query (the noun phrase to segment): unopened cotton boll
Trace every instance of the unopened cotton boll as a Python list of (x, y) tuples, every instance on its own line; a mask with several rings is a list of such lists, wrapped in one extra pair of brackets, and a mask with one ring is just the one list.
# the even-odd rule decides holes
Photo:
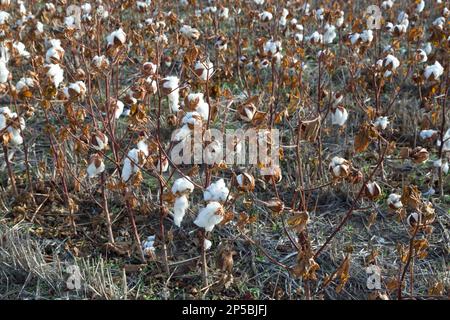
[(181, 223), (185, 215), (186, 211), (189, 206), (189, 203), (186, 195), (182, 195), (179, 197), (177, 197), (174, 203), (173, 212), (174, 224), (179, 227), (181, 226)]
[(219, 202), (209, 202), (208, 205), (200, 210), (198, 215), (194, 221), (194, 224), (201, 228), (205, 228), (205, 231), (210, 232), (213, 230), (214, 226), (218, 224), (223, 220), (224, 216), (224, 210), (222, 206)]
[(219, 180), (211, 184), (204, 192), (204, 200), (208, 202), (209, 201), (214, 201), (225, 202), (227, 199), (229, 195), (229, 190), (226, 185), (223, 179), (219, 179)]
[(332, 124), (334, 125), (343, 126), (347, 120), (348, 118), (348, 112), (344, 107), (340, 106), (337, 106), (335, 110), (331, 112), (331, 116)]

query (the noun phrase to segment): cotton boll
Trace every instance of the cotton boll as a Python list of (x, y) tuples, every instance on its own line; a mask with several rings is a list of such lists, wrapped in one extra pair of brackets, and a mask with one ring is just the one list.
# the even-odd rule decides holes
[(397, 194), (393, 193), (391, 194), (390, 194), (387, 200), (387, 203), (390, 208), (394, 210), (402, 209), (403, 205), (401, 201), (401, 196)]
[(6, 83), (9, 79), (10, 73), (6, 66), (6, 62), (4, 60), (0, 60), (0, 83)]
[(449, 168), (449, 164), (448, 162), (444, 162), (441, 168), (442, 168), (442, 172), (445, 174), (448, 174)]
[(171, 190), (174, 195), (178, 194), (191, 193), (194, 189), (194, 185), (191, 181), (189, 177), (182, 177), (178, 179), (174, 181), (174, 183)]
[(380, 128), (378, 129), (384, 130), (386, 129), (389, 123), (389, 121), (387, 117), (386, 117), (381, 116), (377, 118), (374, 123), (375, 127)]
[(214, 201), (225, 202), (227, 199), (229, 194), (229, 190), (225, 184), (224, 180), (223, 179), (219, 179), (219, 180), (211, 184), (204, 192), (204, 200), (208, 202), (209, 201)]
[(443, 73), (444, 71), (444, 69), (441, 64), (437, 61), (434, 64), (425, 68), (424, 75), (425, 79), (431, 79), (429, 80), (435, 79), (433, 80), (438, 80)]
[(422, 63), (427, 61), (428, 59), (427, 55), (425, 51), (421, 49), (420, 49), (416, 50), (416, 52), (415, 57), (416, 61), (421, 62), (422, 62)]
[(125, 43), (126, 39), (126, 35), (122, 28), (119, 28), (107, 36), (107, 38), (106, 38), (108, 46), (118, 45), (122, 45)]
[(201, 81), (206, 81), (210, 79), (214, 72), (213, 63), (208, 60), (206, 61), (197, 61), (194, 67), (194, 71)]
[[(446, 152), (450, 151), (450, 128), (449, 128), (444, 135), (443, 139), (444, 143), (443, 147), (442, 148), (442, 152)], [(437, 139), (437, 147), (440, 148), (441, 146), (441, 139)]]
[(149, 152), (148, 145), (146, 140), (145, 139), (141, 139), (137, 144), (137, 149), (143, 152), (143, 153), (147, 158), (149, 154)]
[(172, 141), (181, 141), (191, 135), (191, 130), (188, 125), (189, 124), (185, 124), (180, 128), (175, 130), (172, 136)]
[(318, 32), (319, 31), (314, 31), (310, 36), (306, 37), (306, 40), (314, 44), (318, 44), (323, 43), (323, 35)]
[(0, 25), (6, 24), (10, 19), (10, 14), (4, 11), (0, 11)]
[(427, 42), (423, 47), (423, 49), (427, 55), (430, 55), (432, 51), (432, 44), (429, 42)]
[(180, 29), (180, 33), (187, 38), (193, 40), (198, 40), (200, 37), (200, 31), (188, 25), (183, 25)]
[(422, 130), (419, 135), (422, 140), (432, 139), (433, 138), (437, 136), (437, 132), (436, 130), (428, 129), (426, 130)]
[(325, 32), (323, 36), (324, 43), (329, 44), (331, 44), (336, 37), (337, 35), (335, 26), (327, 24), (325, 26)]
[(417, 13), (421, 13), (424, 10), (425, 6), (425, 2), (424, 0), (420, 0), (419, 4), (418, 2), (415, 9), (415, 10)]
[(153, 257), (155, 253), (155, 249), (154, 245), (156, 237), (155, 235), (151, 235), (153, 236), (148, 236), (146, 240), (144, 241), (142, 245), (142, 249), (145, 255), (148, 256)]
[(211, 248), (212, 244), (212, 242), (210, 240), (206, 239), (204, 239), (204, 243), (203, 246), (205, 251), (209, 250)]
[(101, 156), (97, 154), (93, 154), (95, 155), (92, 155), (89, 161), (89, 164), (87, 168), (87, 173), (89, 178), (94, 178), (101, 174), (105, 169), (105, 165)]
[(163, 89), (168, 96), (170, 105), (170, 107), (173, 113), (176, 113), (179, 109), (179, 81), (178, 77), (174, 76), (170, 76), (165, 78), (162, 80), (162, 85)]
[(118, 100), (117, 100), (116, 104), (115, 111), (114, 115), (115, 119), (119, 119), (122, 114), (124, 110), (124, 103), (122, 101)]
[(91, 144), (94, 149), (100, 151), (106, 149), (106, 148), (108, 145), (108, 138), (106, 135), (99, 131), (98, 131), (91, 135)]
[(194, 222), (198, 227), (203, 228), (208, 232), (210, 232), (213, 230), (214, 226), (218, 224), (223, 220), (224, 210), (222, 206), (219, 202), (210, 202), (207, 206), (201, 209), (197, 217)]
[(133, 174), (138, 172), (139, 170), (139, 166), (137, 165), (142, 165), (142, 163), (141, 159), (145, 159), (145, 156), (140, 149), (135, 148), (130, 150), (124, 160), (124, 164), (122, 170), (121, 177), (123, 182), (127, 182)]
[(92, 61), (92, 62), (95, 68), (99, 70), (104, 70), (108, 69), (109, 65), (110, 65), (109, 61), (107, 57), (103, 55), (101, 56), (95, 55)]
[(179, 227), (181, 226), (181, 223), (185, 215), (187, 209), (189, 205), (189, 203), (186, 195), (182, 195), (182, 196), (176, 198), (174, 205), (173, 212), (174, 224)]
[(47, 75), (56, 88), (58, 88), (61, 82), (63, 82), (64, 78), (64, 71), (60, 66), (59, 64), (48, 64), (44, 66), (47, 68)]
[(342, 178), (348, 176), (350, 172), (350, 165), (349, 161), (343, 158), (335, 156), (336, 157), (333, 157), (329, 165), (329, 170), (333, 177), (336, 178)]
[(371, 30), (364, 30), (360, 35), (362, 41), (366, 43), (368, 43), (372, 42), (374, 37), (373, 35), (373, 31)]
[(386, 0), (388, 1), (383, 1), (381, 5), (382, 8), (386, 10), (392, 8), (393, 4), (394, 4), (393, 0)]
[(400, 61), (394, 56), (390, 54), (386, 56), (383, 61), (383, 66), (389, 70), (392, 71), (396, 70), (399, 66), (400, 65)]
[(263, 11), (263, 12), (259, 14), (259, 17), (262, 22), (267, 22), (271, 20), (272, 20), (273, 16), (271, 12), (265, 11)]
[(348, 112), (344, 107), (340, 106), (338, 106), (335, 110), (331, 112), (331, 116), (332, 124), (334, 125), (343, 126), (347, 120), (348, 118)]

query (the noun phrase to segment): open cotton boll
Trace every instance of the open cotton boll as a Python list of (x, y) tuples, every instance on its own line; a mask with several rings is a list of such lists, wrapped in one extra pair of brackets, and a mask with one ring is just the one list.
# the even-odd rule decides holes
[(201, 209), (198, 215), (194, 221), (194, 224), (201, 228), (205, 228), (205, 231), (210, 232), (213, 230), (214, 226), (218, 224), (223, 220), (223, 216), (224, 212), (222, 205), (218, 202), (210, 202), (207, 206)]
[[(444, 144), (442, 148), (442, 152), (445, 152), (450, 151), (450, 128), (449, 128), (444, 135), (443, 140)], [(441, 145), (441, 139), (437, 139), (437, 147), (440, 147)]]
[(6, 62), (4, 60), (0, 60), (0, 83), (6, 83), (8, 81), (10, 73), (6, 66)]
[(122, 114), (123, 114), (124, 108), (124, 103), (122, 102), (123, 101), (117, 100), (116, 104), (115, 113), (115, 119), (119, 119)]
[(259, 14), (259, 17), (262, 22), (267, 22), (271, 20), (272, 20), (273, 16), (271, 12), (265, 11), (263, 11), (263, 12)]
[(17, 53), (19, 56), (24, 58), (28, 58), (30, 57), (30, 53), (26, 50), (25, 45), (21, 42), (16, 41), (14, 42), (13, 43), (13, 48)]
[(387, 127), (389, 123), (389, 122), (388, 118), (384, 116), (380, 116), (375, 120), (374, 125), (378, 128), (382, 130), (385, 130)]
[(424, 0), (420, 0), (418, 3), (416, 2), (417, 4), (415, 10), (417, 13), (421, 13), (424, 10), (425, 6), (425, 2)]
[(194, 70), (196, 74), (202, 81), (206, 81), (210, 79), (214, 72), (213, 65), (213, 63), (209, 61), (197, 61), (194, 67)]
[(190, 178), (186, 177), (182, 177), (175, 180), (171, 190), (173, 194), (182, 194), (187, 192), (190, 193), (194, 190), (194, 185), (190, 180)]
[(89, 178), (94, 178), (101, 174), (105, 169), (105, 165), (101, 156), (97, 154), (93, 154), (95, 155), (92, 155), (89, 161), (89, 164), (87, 168), (87, 173)]
[(204, 239), (204, 241), (203, 246), (205, 251), (209, 250), (210, 249), (212, 245), (212, 241), (208, 240), (209, 239)]
[(24, 89), (29, 89), (34, 88), (35, 84), (35, 81), (31, 78), (21, 78), (16, 84), (16, 90), (19, 92), (23, 90)]
[(133, 174), (138, 172), (139, 171), (140, 157), (144, 156), (141, 150), (140, 150), (136, 148), (130, 150), (124, 160), (124, 162), (121, 175), (122, 181), (127, 182)]
[(144, 241), (142, 245), (142, 249), (145, 255), (150, 257), (154, 256), (155, 250), (154, 244), (157, 236), (153, 235), (152, 236), (148, 236), (146, 240)]
[(400, 63), (400, 61), (394, 56), (390, 54), (386, 56), (383, 61), (383, 65), (384, 67), (389, 69), (390, 70), (395, 70), (399, 67)]
[(163, 89), (168, 96), (169, 101), (172, 112), (176, 113), (179, 109), (179, 78), (175, 76), (170, 76), (162, 79), (163, 84), (162, 85)]
[(94, 149), (100, 151), (106, 149), (106, 148), (108, 145), (108, 138), (106, 135), (99, 131), (96, 132), (91, 135), (91, 144)]
[(330, 44), (333, 42), (337, 35), (335, 26), (333, 25), (326, 24), (325, 27), (325, 32), (323, 36), (324, 43), (329, 44)]
[(281, 45), (281, 41), (277, 41), (269, 40), (264, 44), (263, 49), (265, 53), (270, 53), (273, 55), (274, 55), (282, 49)]
[(182, 119), (182, 123), (185, 124), (192, 126), (190, 127), (201, 126), (202, 124), (202, 119), (201, 115), (197, 112), (196, 111), (194, 112), (190, 112), (186, 113), (184, 117)]
[(437, 136), (437, 132), (436, 130), (428, 129), (426, 130), (422, 130), (419, 135), (422, 140), (430, 139), (435, 137)]
[(318, 32), (319, 31), (315, 31), (309, 36), (307, 36), (305, 40), (306, 40), (314, 44), (318, 44), (323, 43), (323, 35)]
[(383, 1), (381, 5), (382, 8), (386, 10), (392, 8), (392, 7), (394, 3), (394, 1), (392, 0), (385, 0), (387, 1)]
[(223, 179), (219, 179), (219, 180), (211, 184), (204, 192), (204, 200), (208, 202), (209, 201), (215, 201), (224, 202), (226, 201), (229, 194), (229, 190), (226, 185)]
[(209, 108), (210, 110), (208, 103), (201, 101), (198, 106), (197, 105), (196, 111), (202, 118), (205, 121), (207, 121), (209, 116)]
[(107, 69), (109, 66), (109, 61), (107, 57), (103, 55), (101, 56), (95, 55), (92, 61), (95, 68), (100, 69)]
[(374, 37), (373, 35), (373, 31), (371, 30), (364, 30), (360, 35), (361, 40), (366, 43), (368, 43), (372, 42)]
[(10, 135), (10, 143), (15, 146), (21, 145), (23, 142), (23, 138), (19, 129), (14, 128), (11, 126), (7, 128)]
[(441, 75), (443, 74), (444, 70), (444, 69), (441, 64), (437, 61), (435, 61), (435, 62), (433, 65), (425, 67), (424, 76), (427, 79), (429, 79), (432, 75), (434, 80), (438, 80)]
[(172, 141), (181, 141), (183, 140), (187, 137), (191, 135), (191, 130), (187, 124), (185, 124), (180, 128), (175, 130), (173, 135), (172, 137)]
[(444, 17), (438, 17), (438, 18), (434, 20), (432, 24), (438, 28), (442, 30), (446, 20), (445, 19)]
[(176, 226), (180, 227), (183, 219), (185, 215), (187, 209), (189, 205), (189, 203), (186, 195), (182, 195), (179, 197), (177, 197), (174, 203), (173, 213), (174, 223)]
[(344, 107), (340, 106), (339, 106), (333, 111), (335, 112), (331, 112), (331, 116), (332, 124), (334, 125), (343, 126), (347, 120), (348, 118), (348, 112)]
[(331, 173), (334, 178), (340, 178), (348, 176), (348, 175), (350, 171), (350, 165), (349, 161), (343, 158), (336, 156), (334, 157), (333, 157), (329, 165), (329, 169)]
[(144, 155), (147, 156), (149, 155), (149, 152), (148, 145), (145, 139), (140, 140), (137, 144), (137, 149), (138, 149), (143, 152)]
[(390, 208), (395, 210), (399, 209), (403, 207), (403, 205), (401, 201), (401, 196), (397, 194), (393, 193), (391, 194), (390, 194), (387, 200), (387, 203)]
[(11, 16), (10, 15), (10, 14), (4, 11), (0, 11), (0, 25), (6, 24), (9, 20)]
[(47, 75), (56, 88), (63, 82), (64, 78), (64, 71), (60, 66), (59, 64), (48, 64), (44, 66), (47, 68)]
[(180, 29), (180, 33), (184, 36), (189, 39), (195, 40), (199, 39), (200, 35), (200, 31), (188, 25), (183, 25)]
[(112, 46), (115, 44), (124, 44), (126, 40), (126, 34), (121, 27), (108, 35), (106, 39), (107, 41), (108, 46)]

